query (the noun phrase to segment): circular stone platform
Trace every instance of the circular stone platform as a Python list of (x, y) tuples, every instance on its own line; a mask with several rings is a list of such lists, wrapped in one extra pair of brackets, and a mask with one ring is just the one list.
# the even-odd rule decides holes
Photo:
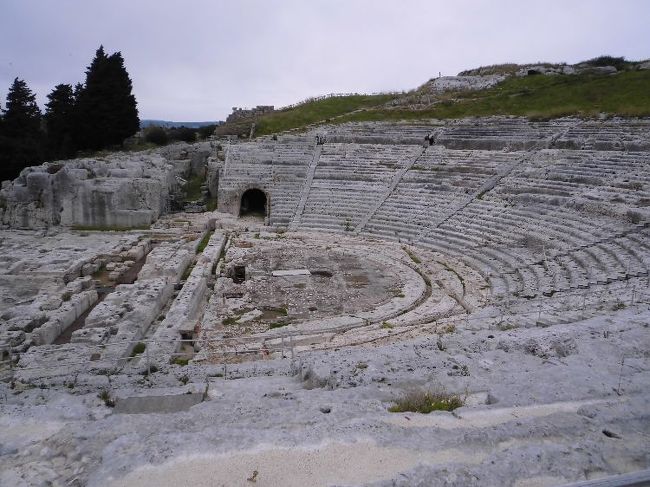
[(216, 349), (241, 351), (241, 347), (259, 351), (284, 346), (282, 339), (290, 337), (293, 345), (314, 346), (330, 342), (342, 334), (353, 341), (354, 330), (377, 330), (381, 335), (398, 334), (395, 328), (425, 323), (437, 317), (466, 313), (466, 286), (446, 261), (439, 263), (430, 257), (424, 265), (415, 252), (422, 252), (399, 244), (360, 237), (305, 233), (280, 234), (245, 232), (232, 236), (219, 277), (201, 324), (198, 359), (209, 359)]

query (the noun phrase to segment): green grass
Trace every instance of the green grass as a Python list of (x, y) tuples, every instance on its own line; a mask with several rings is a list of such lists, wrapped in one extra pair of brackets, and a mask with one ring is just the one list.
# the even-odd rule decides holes
[(197, 248), (196, 253), (198, 254), (203, 252), (207, 246), (209, 242), (210, 239), (214, 233), (214, 230), (210, 230), (212, 231), (207, 232), (205, 236), (202, 239)]
[(229, 317), (222, 320), (222, 324), (226, 326), (237, 324), (238, 321), (240, 317)]
[(280, 321), (279, 322), (275, 322), (270, 324), (269, 327), (271, 329), (275, 329), (283, 327), (289, 325), (289, 323)]
[(181, 366), (187, 366), (189, 362), (189, 360), (188, 358), (176, 357), (172, 362), (173, 364)]
[(194, 175), (196, 176), (191, 176), (183, 186), (182, 190), (184, 195), (184, 199), (186, 202), (199, 200), (202, 199), (201, 185), (205, 182), (205, 177), (202, 175)]
[(360, 95), (338, 96), (315, 101), (308, 101), (296, 107), (266, 115), (260, 118), (256, 123), (255, 135), (266, 135), (304, 126), (336, 117), (363, 108), (375, 107), (384, 104), (398, 96), (393, 94), (382, 94), (378, 95)]
[(218, 201), (216, 197), (212, 197), (207, 200), (206, 205), (206, 209), (208, 212), (212, 212), (216, 210), (218, 206)]
[(650, 70), (623, 72), (614, 76), (592, 75), (582, 75), (532, 76), (520, 78), (510, 78), (492, 88), (483, 91), (455, 93), (432, 108), (418, 111), (401, 109), (389, 110), (384, 108), (366, 110), (337, 118), (336, 123), (351, 121), (406, 120), (437, 118), (443, 119), (473, 116), (508, 115), (524, 116), (534, 119), (549, 119), (572, 115), (594, 117), (601, 113), (630, 117), (650, 115)]
[(421, 260), (411, 251), (407, 247), (403, 247), (403, 249), (408, 255), (412, 261), (416, 264), (420, 264), (421, 262)]
[(193, 263), (187, 267), (181, 277), (181, 280), (184, 281), (188, 279), (196, 264), (195, 262)]
[(435, 411), (452, 411), (457, 408), (463, 406), (464, 402), (463, 398), (459, 395), (455, 394), (450, 394), (440, 390), (415, 390), (404, 393), (404, 395), (395, 401), (394, 405), (389, 408), (389, 412), (415, 412), (425, 414)]

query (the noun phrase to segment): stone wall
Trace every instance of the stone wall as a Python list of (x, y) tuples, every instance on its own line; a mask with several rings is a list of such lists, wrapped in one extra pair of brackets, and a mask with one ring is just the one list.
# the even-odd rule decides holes
[(248, 119), (255, 118), (262, 115), (270, 113), (274, 111), (274, 106), (267, 106), (259, 105), (251, 109), (248, 109), (233, 107), (233, 112), (228, 116), (226, 121), (227, 123), (236, 122)]

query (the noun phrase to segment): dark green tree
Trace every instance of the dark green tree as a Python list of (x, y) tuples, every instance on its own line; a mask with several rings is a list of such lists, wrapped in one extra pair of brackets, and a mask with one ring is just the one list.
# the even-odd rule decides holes
[(11, 179), (15, 178), (23, 168), (42, 162), (42, 156), (43, 134), (41, 128), (41, 113), (35, 100), (35, 96), (24, 81), (16, 77), (8, 92), (2, 125), (2, 131), (0, 138), (0, 180)]
[(102, 45), (96, 52), (95, 57), (86, 71), (86, 82), (78, 92), (76, 103), (75, 124), (75, 133), (77, 137), (77, 144), (78, 148), (95, 150), (119, 145), (128, 137), (136, 133), (139, 129), (139, 121), (136, 101), (132, 91), (132, 83), (125, 68), (123, 58), (120, 52), (107, 56)]
[(73, 156), (75, 152), (75, 148), (73, 143), (75, 98), (72, 86), (68, 84), (58, 84), (48, 96), (48, 102), (46, 105), (46, 111), (44, 116), (47, 136), (46, 151), (48, 159), (68, 158)]

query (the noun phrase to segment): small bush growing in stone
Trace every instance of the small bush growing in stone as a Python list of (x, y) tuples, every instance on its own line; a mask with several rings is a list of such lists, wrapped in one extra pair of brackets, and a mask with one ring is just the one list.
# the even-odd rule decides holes
[(394, 405), (389, 408), (389, 412), (415, 412), (427, 414), (433, 411), (452, 411), (457, 408), (463, 406), (464, 400), (459, 394), (450, 394), (441, 389), (439, 390), (412, 390), (407, 392), (400, 398), (395, 401)]
[(111, 395), (109, 391), (105, 389), (104, 389), (98, 394), (98, 398), (102, 400), (107, 407), (113, 407), (115, 406), (115, 402)]
[(146, 348), (145, 344), (141, 342), (138, 342), (134, 347), (132, 351), (131, 356), (134, 357), (144, 352)]
[(274, 329), (283, 327), (288, 325), (290, 323), (279, 321), (277, 322), (271, 323), (269, 326), (270, 329)]
[(455, 332), (457, 327), (453, 324), (448, 324), (443, 326), (442, 326), (437, 329), (437, 334), (441, 335), (444, 334), (450, 334)]

